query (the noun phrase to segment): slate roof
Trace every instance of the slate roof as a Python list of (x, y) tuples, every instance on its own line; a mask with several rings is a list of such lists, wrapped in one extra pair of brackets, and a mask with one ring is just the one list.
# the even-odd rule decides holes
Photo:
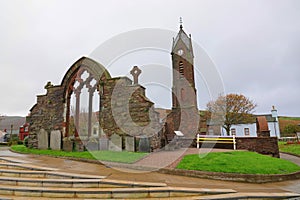
[(260, 132), (265, 131), (269, 131), (268, 124), (267, 120), (265, 116), (259, 116), (256, 118), (258, 125), (258, 130), (256, 131)]
[(272, 114), (262, 114), (258, 115), (254, 115), (254, 117), (257, 117), (262, 116), (266, 117), (267, 122), (275, 122), (276, 120), (276, 118), (272, 117)]

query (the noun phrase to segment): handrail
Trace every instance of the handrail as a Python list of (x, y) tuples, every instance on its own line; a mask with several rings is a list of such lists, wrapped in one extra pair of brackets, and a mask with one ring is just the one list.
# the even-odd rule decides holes
[(236, 140), (235, 135), (231, 136), (215, 136), (203, 135), (197, 134), (197, 147), (199, 150), (201, 140), (202, 142), (211, 143), (218, 143), (229, 144), (233, 144), (233, 149), (236, 150)]

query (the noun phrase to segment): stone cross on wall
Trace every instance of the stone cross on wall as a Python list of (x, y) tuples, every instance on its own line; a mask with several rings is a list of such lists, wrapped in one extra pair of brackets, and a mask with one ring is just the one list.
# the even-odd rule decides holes
[(138, 78), (142, 71), (136, 66), (134, 66), (132, 70), (130, 72), (133, 77), (134, 83), (132, 84), (136, 84), (134, 85), (138, 84)]

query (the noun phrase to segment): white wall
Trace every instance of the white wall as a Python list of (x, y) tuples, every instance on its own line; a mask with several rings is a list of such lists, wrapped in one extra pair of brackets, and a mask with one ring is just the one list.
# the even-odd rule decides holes
[[(240, 137), (244, 136), (249, 137), (254, 137), (258, 136), (256, 134), (256, 124), (241, 124), (237, 125), (233, 125), (232, 124), (231, 129), (235, 129), (236, 131), (236, 136)], [(245, 135), (244, 130), (245, 128), (249, 128), (249, 135)], [(221, 131), (222, 135), (226, 135), (226, 131), (223, 127)], [(230, 135), (232, 134), (230, 131)]]
[(268, 126), (270, 131), (270, 135), (275, 137), (276, 135), (279, 139), (280, 138), (280, 134), (279, 123), (277, 122), (268, 122)]
[[(252, 124), (246, 124), (232, 125), (231, 129), (235, 129), (236, 131), (236, 136), (241, 137), (245, 136), (246, 137), (257, 137), (257, 135), (256, 124), (254, 123)], [(279, 124), (278, 122), (268, 122), (268, 126), (270, 131), (270, 136), (273, 137), (277, 136), (279, 139), (280, 135)], [(221, 135), (226, 136), (226, 130), (223, 128), (221, 128)], [(244, 130), (245, 128), (249, 128), (249, 135), (245, 135), (245, 131)], [(231, 136), (231, 133), (230, 134)]]

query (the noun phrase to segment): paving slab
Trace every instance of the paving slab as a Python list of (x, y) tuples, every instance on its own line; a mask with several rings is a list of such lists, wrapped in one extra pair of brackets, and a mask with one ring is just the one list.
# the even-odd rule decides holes
[(280, 153), (280, 158), (291, 161), (292, 162), (300, 166), (300, 157), (284, 153)]

